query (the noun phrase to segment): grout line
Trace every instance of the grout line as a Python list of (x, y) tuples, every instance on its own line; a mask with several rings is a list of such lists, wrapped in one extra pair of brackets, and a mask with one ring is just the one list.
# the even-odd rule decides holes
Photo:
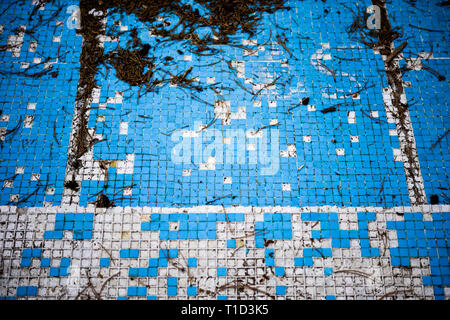
[(60, 212), (81, 213), (97, 213), (129, 212), (146, 214), (153, 213), (169, 214), (170, 213), (221, 213), (225, 208), (227, 213), (243, 213), (256, 215), (262, 213), (289, 213), (293, 214), (314, 212), (323, 213), (334, 212), (341, 213), (373, 212), (382, 214), (399, 213), (410, 213), (419, 212), (423, 213), (446, 212), (450, 212), (450, 205), (425, 205), (409, 206), (387, 207), (342, 207), (332, 206), (290, 207), (260, 207), (238, 206), (224, 207), (222, 206), (204, 206), (182, 207), (125, 207), (97, 208), (93, 205), (83, 207), (74, 205), (68, 206), (43, 207), (30, 207), (26, 208), (11, 206), (0, 206), (0, 212), (15, 212), (18, 210), (28, 213), (41, 213), (45, 212), (52, 213)]

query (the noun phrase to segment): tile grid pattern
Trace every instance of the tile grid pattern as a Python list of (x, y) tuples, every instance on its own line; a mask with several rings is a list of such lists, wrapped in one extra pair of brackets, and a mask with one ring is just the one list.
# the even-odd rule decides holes
[[(86, 162), (79, 205), (61, 205), (66, 159), (75, 93), (79, 52), (68, 49), (72, 41), (82, 42), (72, 29), (62, 28), (62, 34), (45, 25), (36, 45), (65, 53), (66, 62), (55, 62), (59, 74), (38, 80), (23, 81), (10, 76), (1, 80), (7, 102), (2, 104), (1, 124), (3, 141), (1, 174), (4, 179), (0, 211), (1, 257), (0, 298), (5, 299), (72, 298), (96, 295), (87, 286), (89, 277), (98, 291), (106, 283), (100, 297), (111, 299), (219, 299), (252, 298), (337, 299), (448, 298), (449, 276), (448, 251), (448, 205), (411, 207), (401, 159), (398, 137), (393, 132), (395, 125), (385, 113), (382, 89), (387, 86), (384, 76), (372, 70), (384, 68), (379, 56), (343, 37), (345, 27), (353, 20), (349, 11), (309, 0), (302, 6), (296, 4), (291, 12), (278, 12), (266, 23), (288, 26), (289, 47), (299, 57), (294, 61), (264, 30), (257, 40), (258, 56), (236, 49), (225, 52), (237, 68), (237, 80), (253, 91), (279, 77), (290, 82), (288, 89), (280, 86), (267, 90), (256, 101), (234, 84), (234, 77), (221, 73), (224, 66), (194, 69), (201, 81), (219, 81), (238, 90), (238, 95), (199, 96), (217, 106), (204, 113), (205, 107), (186, 98), (175, 88), (164, 88), (158, 95), (148, 96), (135, 106), (136, 91), (123, 95), (128, 88), (113, 78), (104, 79), (90, 115), (90, 127), (107, 138), (107, 144), (97, 144)], [(187, 126), (184, 135), (195, 133), (199, 121), (205, 125), (219, 112), (216, 101), (230, 101), (231, 119), (221, 119), (211, 127), (227, 138), (227, 129), (256, 129), (268, 124), (279, 123), (280, 172), (274, 176), (252, 175), (262, 166), (252, 166), (249, 155), (243, 165), (229, 165), (203, 159), (198, 163), (177, 165), (171, 162), (169, 151), (173, 146), (165, 133)], [(447, 139), (442, 140), (432, 157), (426, 158), (427, 143), (435, 140), (420, 129), (418, 151), (427, 196), (448, 186), (445, 169)], [(114, 197), (119, 189), (123, 193), (115, 199), (117, 207), (105, 210), (92, 207), (93, 196), (103, 187), (104, 174), (98, 167), (98, 160), (110, 161), (108, 195)], [(406, 94), (423, 98), (425, 111), (412, 109), (412, 128), (422, 128), (419, 119), (425, 116), (435, 128), (445, 129), (445, 118), (435, 119), (425, 110), (428, 96), (412, 84)], [(31, 52), (26, 34), (20, 57), (16, 52), (1, 52), (4, 66), (23, 67), (24, 51)], [(35, 149), (28, 147), (22, 158), (15, 158), (28, 130), (38, 136)], [(177, 62), (179, 67), (212, 63), (210, 59), (199, 59), (186, 53)], [(43, 89), (36, 99), (28, 99), (29, 90), (20, 95), (12, 89), (35, 85)], [(152, 41), (136, 19), (128, 16), (120, 25), (138, 27), (145, 41)], [(50, 150), (49, 159), (57, 159), (43, 165), (40, 151), (43, 140)], [(62, 22), (68, 17), (56, 7), (45, 7), (44, 15), (55, 14)], [(27, 18), (35, 3), (25, 9), (13, 9), (8, 15)], [(321, 114), (321, 109), (344, 102), (349, 104), (335, 113)], [(361, 88), (364, 83), (376, 84), (348, 101), (344, 96)], [(71, 85), (67, 102), (60, 99), (62, 81)], [(2, 41), (23, 41), (13, 37), (2, 26)], [(306, 96), (311, 97), (308, 105), (288, 110)], [(12, 112), (20, 96), (22, 118)], [(320, 22), (323, 16), (335, 24), (334, 31)], [(19, 135), (6, 134), (23, 120)], [(246, 146), (258, 145), (260, 138), (250, 138)], [(444, 56), (449, 53), (441, 46), (435, 53)], [(105, 41), (105, 50), (113, 49), (116, 44)], [(395, 16), (403, 11), (389, 8), (389, 14)], [(325, 65), (336, 72), (337, 84)], [(446, 68), (445, 60), (430, 60)], [(178, 48), (174, 46), (168, 49), (173, 56)], [(441, 83), (435, 83), (436, 92), (443, 88)], [(428, 4), (422, 4), (429, 11), (436, 9)], [(45, 188), (39, 184), (47, 177), (47, 184)], [(361, 60), (349, 62), (336, 57)], [(107, 23), (112, 23), (118, 17), (109, 17)], [(301, 13), (309, 9), (313, 17)], [(449, 113), (443, 102), (443, 115)], [(54, 105), (51, 111), (43, 106)], [(59, 157), (52, 153), (56, 147)]]

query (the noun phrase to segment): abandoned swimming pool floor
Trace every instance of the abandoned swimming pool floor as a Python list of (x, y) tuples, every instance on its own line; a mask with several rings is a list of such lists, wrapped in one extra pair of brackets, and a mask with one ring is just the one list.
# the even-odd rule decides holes
[[(38, 2), (30, 0), (16, 6), (5, 0), (0, 5), (0, 46), (10, 45), (0, 52), (0, 111), (1, 160), (0, 225), (0, 298), (7, 299), (165, 299), (448, 299), (450, 295), (448, 168), (448, 80), (439, 79), (430, 69), (448, 77), (448, 7), (440, 6), (441, 1), (396, 5), (386, 2), (391, 25), (401, 27), (404, 35), (393, 43), (398, 47), (407, 37), (409, 46), (398, 56), (399, 64), (413, 69), (403, 75), (405, 97), (410, 105), (407, 126), (413, 134), (407, 143), (392, 111), (391, 95), (382, 55), (346, 32), (358, 7), (355, 2), (287, 1), (292, 8), (264, 16), (261, 30), (251, 39), (235, 36), (249, 50), (225, 46), (220, 56), (197, 56), (178, 43), (156, 49), (156, 56), (173, 56), (180, 71), (193, 66), (192, 73), (202, 83), (221, 84), (221, 92), (204, 91), (195, 99), (176, 86), (163, 87), (158, 93), (142, 96), (137, 104), (138, 89), (117, 80), (113, 71), (101, 70), (89, 114), (89, 129), (98, 141), (84, 157), (83, 171), (77, 178), (82, 188), (76, 192), (63, 187), (69, 173), (68, 152), (74, 129), (74, 109), (78, 86), (82, 37), (76, 34), (77, 1), (62, 1), (44, 5), (33, 19), (28, 18)], [(120, 20), (120, 31), (136, 28), (144, 42), (153, 43), (154, 38), (137, 18), (128, 16)], [(418, 156), (414, 159), (420, 168), (412, 181), (405, 169), (410, 165), (402, 151), (409, 146)], [(95, 199), (103, 188), (116, 207), (96, 208)], [(106, 51), (115, 49), (118, 42), (106, 37), (101, 40)], [(275, 40), (275, 34), (286, 35), (288, 51)], [(109, 15), (105, 25), (112, 26), (121, 16)], [(25, 76), (51, 68), (52, 72), (40, 77)], [(186, 159), (178, 151), (189, 152), (187, 145), (198, 145)], [(360, 10), (366, 11), (372, 1), (358, 1)], [(224, 72), (227, 59), (236, 69), (235, 73)], [(336, 112), (320, 112), (334, 105)], [(34, 33), (16, 31), (21, 26)], [(225, 162), (231, 154), (242, 156)], [(261, 92), (256, 98), (248, 92)], [(211, 145), (211, 139), (222, 142)]]

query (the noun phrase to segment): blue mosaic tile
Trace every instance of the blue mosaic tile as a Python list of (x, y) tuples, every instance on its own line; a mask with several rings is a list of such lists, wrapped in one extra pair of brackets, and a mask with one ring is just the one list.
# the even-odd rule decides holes
[[(78, 190), (69, 190), (70, 168), (74, 166), (69, 155), (77, 133), (80, 62), (83, 39), (76, 27), (79, 1), (65, 0), (46, 3), (1, 1), (0, 6), (0, 181), (0, 249), (2, 257), (0, 300), (31, 299), (107, 299), (127, 300), (190, 299), (234, 300), (239, 299), (423, 299), (448, 300), (450, 291), (449, 241), (448, 116), (448, 9), (440, 5), (440, 0), (386, 4), (388, 19), (399, 35), (391, 44), (398, 48), (408, 40), (401, 53), (393, 58), (400, 68), (407, 109), (404, 119), (390, 109), (393, 97), (386, 67), (388, 58), (362, 41), (359, 32), (351, 33), (356, 21), (366, 25), (364, 32), (369, 32), (365, 13), (377, 20), (369, 11), (372, 1), (350, 1), (343, 6), (335, 1), (286, 1), (292, 9), (265, 13), (252, 37), (240, 32), (230, 38), (233, 45), (216, 45), (217, 53), (198, 55), (187, 41), (166, 41), (149, 33), (149, 25), (134, 16), (110, 11), (104, 22), (107, 31), (120, 30), (121, 39), (100, 38), (106, 54), (131, 41), (131, 30), (154, 51), (155, 57), (171, 57), (174, 61), (166, 65), (168, 72), (178, 74), (184, 70), (209, 89), (193, 93), (178, 85), (166, 85), (146, 94), (120, 80), (115, 70), (101, 64), (96, 79), (98, 86), (90, 102), (87, 123), (89, 134), (99, 139), (82, 158), (83, 169), (73, 178), (80, 184)], [(114, 205), (101, 209), (96, 200), (103, 193)], [(409, 171), (408, 149), (418, 170)], [(161, 22), (176, 24), (179, 19), (168, 15)], [(32, 72), (43, 72), (42, 76), (32, 76)], [(82, 287), (90, 280), (91, 288)]]
[(37, 287), (35, 286), (19, 286), (17, 289), (17, 294), (16, 292), (17, 297), (34, 296), (38, 295), (37, 294)]
[(106, 268), (110, 266), (110, 258), (100, 258), (100, 267), (102, 268)]

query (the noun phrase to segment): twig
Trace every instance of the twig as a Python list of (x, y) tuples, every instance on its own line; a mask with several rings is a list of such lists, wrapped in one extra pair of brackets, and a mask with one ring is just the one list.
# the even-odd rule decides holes
[(380, 190), (378, 194), (379, 197), (384, 191), (384, 187), (385, 177), (383, 177), (381, 184)]
[(349, 96), (353, 96), (358, 94), (365, 90), (375, 87), (375, 85), (367, 86), (367, 83), (365, 83), (365, 85), (357, 91), (355, 92), (351, 92), (345, 95), (346, 97)]
[(409, 25), (410, 27), (426, 31), (431, 32), (446, 32), (442, 30), (435, 30), (421, 27), (410, 24)]
[(167, 133), (159, 132), (162, 134), (166, 136), (169, 136), (175, 132), (179, 130), (185, 129), (186, 128), (190, 126), (188, 125), (186, 125), (180, 128), (173, 129), (173, 130)]
[(56, 120), (53, 127), (53, 135), (54, 139), (59, 146), (60, 144), (60, 143), (58, 139), (57, 140), (56, 130), (56, 126), (57, 120)]
[(433, 149), (446, 137), (450, 130), (448, 129), (443, 135), (438, 138), (438, 140), (434, 143), (433, 144), (430, 148), (431, 151)]
[(386, 59), (386, 63), (388, 64), (396, 57), (401, 53), (408, 44), (408, 43), (409, 42), (405, 41), (390, 54)]
[(369, 114), (368, 114), (363, 110), (361, 108), (361, 111), (363, 114), (364, 115), (371, 119), (372, 120), (379, 124), (383, 124), (383, 122), (379, 119), (377, 119), (373, 117)]
[(292, 53), (286, 45), (284, 40), (281, 39), (280, 35), (277, 34), (276, 37), (278, 45), (279, 44), (289, 53), (290, 57), (293, 57), (293, 54)]
[(102, 300), (100, 295), (99, 294), (95, 289), (92, 283), (90, 277), (89, 272), (86, 268), (85, 272), (88, 279), (88, 283), (78, 294), (75, 298), (74, 300), (77, 300), (86, 290), (90, 288), (92, 292), (93, 292), (95, 296), (98, 300)]
[(428, 66), (422, 65), (422, 70), (428, 71), (429, 72), (437, 77), (439, 81), (445, 81), (446, 79), (447, 78), (435, 70)]
[(174, 258), (170, 257), (169, 254), (169, 249), (166, 248), (161, 251), (164, 257), (167, 258), (168, 262), (177, 269), (183, 272), (186, 272), (186, 268), (182, 266), (178, 265), (178, 263), (173, 261)]
[(15, 133), (19, 128), (21, 124), (23, 121), (22, 116), (21, 116), (17, 124), (11, 129), (6, 131), (5, 135), (4, 133), (4, 137), (5, 137), (11, 134), (15, 134)]
[(216, 290), (216, 294), (221, 291), (225, 289), (236, 289), (241, 290), (248, 289), (256, 292), (261, 293), (270, 297), (273, 299), (275, 299), (275, 297), (267, 292), (258, 288), (250, 286), (246, 284), (237, 283), (235, 284), (231, 283), (220, 286)]
[(262, 229), (257, 232), (256, 231), (250, 232), (244, 235), (244, 236), (237, 237), (233, 237), (231, 238), (237, 240), (241, 239), (245, 239), (249, 237), (254, 235), (255, 236), (261, 235), (266, 233), (268, 232), (264, 230), (266, 229)]
[(266, 125), (260, 128), (255, 132), (253, 134), (255, 135), (259, 133), (260, 131), (270, 127), (277, 126), (279, 126), (279, 124), (268, 124), (270, 125)]
[(326, 109), (321, 110), (321, 113), (325, 114), (328, 113), (335, 112), (337, 110), (336, 107), (332, 106), (333, 107), (324, 108)]
[(116, 276), (120, 274), (120, 272), (116, 272), (118, 273), (114, 274), (107, 279), (105, 280), (100, 289), (99, 294), (100, 295), (104, 289), (107, 283), (111, 280)]
[(269, 87), (276, 84), (278, 79), (282, 76), (278, 76), (273, 82), (266, 84), (259, 90), (256, 92), (252, 98), (252, 100), (256, 98), (256, 96), (258, 96), (262, 91), (268, 87)]
[(234, 257), (234, 256), (238, 250), (239, 250), (245, 247), (243, 240), (236, 249), (235, 247), (235, 251), (234, 249), (230, 256), (233, 257)]
[[(33, 192), (24, 197), (20, 199), (16, 202), (18, 204), (26, 202), (26, 201), (34, 195), (37, 194), (37, 193), (40, 189), (41, 188), (45, 186), (39, 185)], [(9, 203), (8, 201), (9, 204), (14, 203), (10, 201)]]
[(204, 103), (211, 106), (215, 106), (213, 104), (202, 99), (198, 97), (193, 94), (191, 94), (191, 98), (192, 98), (197, 101)]
[(343, 195), (342, 194), (339, 186), (337, 186), (337, 189), (339, 194), (341, 198), (342, 199), (343, 199)]
[(386, 298), (387, 297), (398, 294), (402, 294), (414, 292), (413, 291), (412, 289), (408, 289), (406, 290), (396, 290), (385, 294), (378, 299), (378, 300), (382, 300)]
[(198, 131), (196, 132), (200, 132), (207, 129), (208, 128), (213, 125), (218, 118), (217, 117), (213, 117), (215, 118), (208, 124), (204, 127)]
[(335, 130), (339, 128), (341, 125), (342, 127), (342, 122), (341, 122), (332, 130)]
[(103, 250), (107, 253), (113, 263), (115, 261), (113, 257), (112, 256), (112, 255), (109, 250), (108, 250), (100, 243), (99, 243)]
[(233, 195), (231, 194), (223, 196), (222, 196), (218, 198), (216, 198), (207, 202), (206, 201), (206, 205), (210, 204), (222, 199), (229, 197), (233, 197)]
[(306, 106), (309, 105), (310, 99), (309, 97), (304, 97), (303, 99), (302, 97), (301, 104)]
[(371, 278), (371, 275), (368, 274), (364, 272), (358, 270), (346, 269), (344, 270), (338, 270), (333, 272), (336, 273), (349, 273), (359, 275), (367, 278)]
[(287, 112), (288, 111), (289, 112), (303, 105), (301, 104), (303, 103), (300, 103), (292, 107), (288, 108)]
[(325, 258), (324, 253), (323, 255), (322, 251), (317, 248), (313, 248), (314, 250), (320, 254), (322, 258)]
[(320, 67), (321, 66), (331, 73), (334, 79), (334, 82), (336, 82), (336, 75), (335, 71), (330, 68), (324, 64), (319, 60), (316, 61), (319, 63)]
[(227, 226), (231, 234), (232, 233), (233, 235), (234, 231), (235, 230), (232, 230), (230, 221), (224, 205), (222, 204), (223, 211), (225, 215), (226, 223), (227, 221)]
[(246, 88), (236, 80), (233, 81), (237, 83), (236, 84), (240, 87), (245, 91), (249, 93), (254, 96), (255, 94), (255, 93)]

